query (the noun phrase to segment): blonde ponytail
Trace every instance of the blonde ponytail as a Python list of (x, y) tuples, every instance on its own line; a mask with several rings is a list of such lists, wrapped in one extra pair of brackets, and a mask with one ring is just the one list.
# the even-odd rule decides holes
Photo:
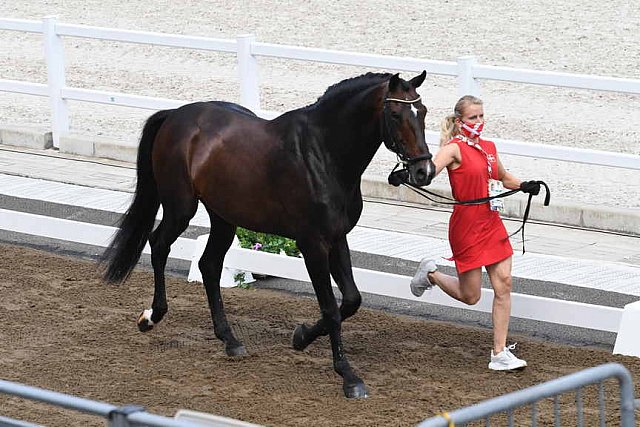
[(457, 126), (455, 122), (456, 117), (455, 114), (451, 114), (443, 119), (441, 122), (440, 133), (440, 145), (441, 147), (447, 144), (453, 137), (458, 132)]

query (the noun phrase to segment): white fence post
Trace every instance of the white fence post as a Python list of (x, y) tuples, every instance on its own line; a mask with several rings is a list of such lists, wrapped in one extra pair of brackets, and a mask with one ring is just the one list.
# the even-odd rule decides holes
[(640, 323), (640, 301), (639, 301), (625, 305), (622, 315), (613, 351), (613, 354), (622, 354), (624, 355), (640, 357), (640, 343), (638, 339), (637, 327)]
[(69, 115), (66, 100), (62, 98), (61, 92), (65, 84), (64, 51), (61, 37), (56, 33), (56, 28), (57, 16), (48, 16), (43, 19), (44, 50), (47, 67), (48, 83), (51, 111), (52, 140), (54, 148), (59, 148), (60, 135), (69, 132)]
[(458, 85), (458, 93), (460, 97), (467, 95), (480, 96), (480, 90), (479, 85), (473, 74), (473, 67), (477, 62), (475, 56), (457, 57), (458, 71), (457, 81)]
[(255, 112), (260, 109), (259, 89), (258, 78), (258, 67), (256, 58), (251, 51), (251, 47), (255, 40), (255, 36), (252, 34), (242, 35), (237, 37), (238, 46), (237, 53), (239, 71), (240, 85), (240, 103)]

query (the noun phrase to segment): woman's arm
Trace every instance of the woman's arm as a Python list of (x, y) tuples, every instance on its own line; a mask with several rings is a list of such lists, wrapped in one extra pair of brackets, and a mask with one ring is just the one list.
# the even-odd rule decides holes
[(499, 158), (497, 159), (498, 169), (498, 177), (500, 181), (502, 181), (504, 187), (508, 189), (519, 189), (520, 187), (521, 181), (505, 169), (501, 162)]
[(461, 163), (461, 158), (460, 149), (458, 145), (454, 143), (450, 143), (440, 148), (433, 160), (433, 162), (436, 167), (436, 176), (446, 167), (452, 166), (454, 168), (458, 167)]

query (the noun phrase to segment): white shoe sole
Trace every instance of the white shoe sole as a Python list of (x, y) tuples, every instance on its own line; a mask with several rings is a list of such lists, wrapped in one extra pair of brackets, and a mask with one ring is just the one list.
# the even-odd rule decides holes
[(514, 367), (509, 367), (507, 366), (490, 363), (489, 362), (488, 368), (492, 370), (499, 371), (518, 371), (522, 370), (527, 367), (527, 364), (525, 363), (521, 365), (517, 365)]
[(421, 297), (424, 293), (424, 292), (433, 288), (433, 286), (429, 286), (411, 283), (411, 286), (410, 286), (412, 294), (417, 297)]
[[(410, 285), (412, 294), (417, 297), (421, 297), (425, 291), (432, 289), (436, 285), (430, 281), (428, 277), (428, 274), (437, 270), (437, 266), (433, 260), (423, 260), (420, 264), (416, 273), (412, 279)], [(422, 280), (417, 279), (419, 276)], [(428, 282), (425, 285), (424, 281)]]

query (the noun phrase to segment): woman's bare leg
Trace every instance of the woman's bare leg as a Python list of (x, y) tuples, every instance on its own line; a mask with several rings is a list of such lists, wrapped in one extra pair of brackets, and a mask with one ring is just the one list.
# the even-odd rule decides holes
[(428, 273), (428, 279), (433, 283), (440, 287), (446, 294), (459, 301), (469, 305), (473, 305), (477, 303), (481, 296), (481, 279), (482, 277), (481, 268), (476, 268), (462, 273), (457, 277), (448, 275), (443, 273), (438, 270)]
[(509, 257), (499, 262), (486, 267), (494, 292), (494, 296), (492, 312), (493, 328), (494, 337), (493, 341), (494, 354), (501, 353), (506, 346), (509, 324), (511, 308), (511, 300), (512, 278), (511, 274), (512, 266), (512, 258)]

